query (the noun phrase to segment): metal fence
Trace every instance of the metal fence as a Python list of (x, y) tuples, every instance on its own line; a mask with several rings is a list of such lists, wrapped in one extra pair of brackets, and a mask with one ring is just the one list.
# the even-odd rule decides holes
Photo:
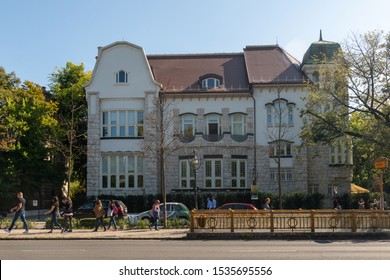
[(355, 232), (358, 230), (369, 230), (390, 229), (390, 210), (379, 210), (273, 210), (271, 211), (261, 210), (194, 210), (191, 213), (191, 232), (200, 231), (223, 231), (230, 230), (230, 232), (255, 231), (267, 231), (271, 232), (280, 231), (293, 231), (306, 231), (310, 232), (323, 231), (348, 230)]

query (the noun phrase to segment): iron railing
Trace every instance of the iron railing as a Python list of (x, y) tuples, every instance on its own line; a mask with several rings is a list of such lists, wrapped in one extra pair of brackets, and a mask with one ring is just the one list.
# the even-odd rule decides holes
[(321, 231), (349, 230), (352, 232), (359, 230), (369, 230), (390, 229), (390, 210), (362, 210), (274, 210), (270, 211), (262, 210), (191, 210), (191, 232), (200, 231), (223, 231), (230, 230), (230, 232), (247, 231), (268, 231), (272, 232), (279, 231), (308, 231), (312, 232)]

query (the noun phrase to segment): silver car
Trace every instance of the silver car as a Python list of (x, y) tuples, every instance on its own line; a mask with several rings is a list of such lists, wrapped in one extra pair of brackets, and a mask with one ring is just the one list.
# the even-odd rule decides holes
[[(184, 204), (175, 202), (167, 202), (166, 209), (167, 207), (167, 218), (172, 220), (179, 219), (187, 221), (191, 220), (190, 219), (190, 215), (189, 213), (190, 211)], [(136, 225), (138, 221), (142, 220), (151, 222), (153, 219), (150, 210), (137, 214), (132, 214), (128, 215), (130, 225)], [(160, 204), (160, 220), (163, 220), (164, 216), (164, 204)]]

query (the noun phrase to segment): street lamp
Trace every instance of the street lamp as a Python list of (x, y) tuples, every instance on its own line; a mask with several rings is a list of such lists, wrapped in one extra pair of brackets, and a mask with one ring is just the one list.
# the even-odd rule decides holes
[(200, 167), (201, 164), (199, 159), (196, 154), (196, 152), (194, 149), (192, 157), (189, 158), (189, 162), (194, 174), (194, 184), (195, 208), (198, 209), (198, 197), (197, 180), (197, 172)]

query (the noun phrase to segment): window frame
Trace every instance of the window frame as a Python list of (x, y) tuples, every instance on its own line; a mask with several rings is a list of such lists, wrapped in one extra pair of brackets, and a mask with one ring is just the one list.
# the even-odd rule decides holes
[[(191, 137), (195, 135), (196, 131), (196, 118), (194, 115), (190, 114), (184, 114), (180, 116), (180, 134), (185, 137)], [(186, 131), (186, 125), (191, 125), (192, 127), (190, 133)]]
[[(246, 114), (240, 113), (233, 113), (235, 114), (230, 114), (230, 129), (231, 135), (243, 136), (247, 134), (247, 127), (246, 122), (247, 124), (247, 118)], [(239, 134), (235, 134), (235, 125), (239, 125), (240, 126), (239, 128), (240, 132)], [(240, 117), (242, 119), (238, 120), (235, 120), (236, 117)]]
[[(245, 159), (231, 159), (231, 187), (234, 188), (246, 188), (247, 186), (247, 160)], [(241, 165), (244, 164), (244, 167)]]
[[(222, 129), (221, 120), (221, 116), (217, 114), (209, 114), (211, 115), (207, 115), (206, 120), (206, 135), (222, 135)], [(217, 134), (210, 134), (210, 124), (217, 124)], [(217, 122), (210, 122), (210, 119), (213, 118), (214, 116), (217, 120)]]
[[(209, 159), (204, 159), (204, 171), (205, 177), (204, 186), (209, 189), (212, 188), (216, 188), (218, 189), (223, 187), (223, 159), (219, 158), (207, 158)], [(219, 175), (217, 173), (218, 171)]]
[[(138, 189), (144, 189), (144, 159), (142, 156), (134, 155), (102, 155), (100, 163), (100, 182), (99, 189), (108, 190)], [(134, 163), (134, 169), (130, 171), (130, 159), (133, 159)], [(130, 187), (130, 177), (133, 176), (134, 180), (134, 185)]]
[(128, 84), (128, 74), (127, 72), (123, 70), (118, 70), (120, 71), (116, 72), (116, 84)]
[[(144, 112), (140, 110), (108, 110), (106, 111), (102, 111), (101, 116), (102, 121), (101, 124), (101, 132), (102, 138), (136, 138), (144, 136)], [(121, 116), (125, 116), (122, 119)], [(134, 133), (134, 135), (131, 134)]]
[[(211, 89), (220, 87), (221, 83), (221, 80), (217, 78), (213, 77), (208, 77), (201, 80), (201, 84), (202, 88)], [(212, 82), (212, 84), (210, 87), (210, 82)]]

